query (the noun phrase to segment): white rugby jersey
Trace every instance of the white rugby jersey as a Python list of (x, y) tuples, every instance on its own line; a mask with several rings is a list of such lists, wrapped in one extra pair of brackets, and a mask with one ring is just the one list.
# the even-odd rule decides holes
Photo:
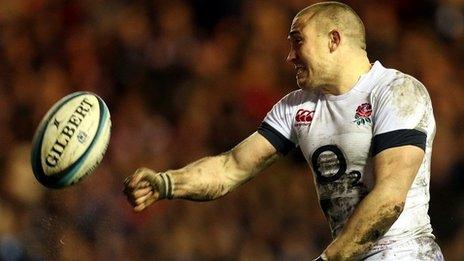
[(396, 242), (401, 242), (422, 236), (433, 237), (428, 213), (430, 169), (432, 144), (435, 133), (435, 122), (430, 98), (424, 86), (417, 79), (393, 69), (386, 69), (377, 61), (373, 65), (370, 71), (362, 76), (349, 92), (336, 96), (314, 91), (297, 90), (289, 94), (279, 101), (266, 116), (258, 131), (275, 146), (278, 151), (285, 154), (292, 148), (299, 146), (312, 169), (321, 207), (329, 223), (333, 237), (337, 236), (357, 205), (373, 187), (374, 178), (372, 158), (384, 149), (405, 145), (416, 145), (425, 151), (424, 159), (413, 184), (407, 196), (403, 212), (386, 234), (379, 240), (369, 253), (373, 254)]

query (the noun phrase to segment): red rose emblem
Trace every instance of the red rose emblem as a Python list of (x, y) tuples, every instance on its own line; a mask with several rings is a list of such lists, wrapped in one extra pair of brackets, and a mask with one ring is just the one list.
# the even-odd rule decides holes
[(370, 103), (364, 103), (357, 107), (356, 114), (357, 116), (362, 118), (366, 118), (370, 116), (372, 112), (372, 108)]
[(371, 119), (369, 117), (371, 116), (372, 112), (372, 108), (370, 103), (363, 103), (356, 109), (355, 118), (354, 122), (358, 125), (365, 125), (367, 122), (368, 124), (372, 123)]

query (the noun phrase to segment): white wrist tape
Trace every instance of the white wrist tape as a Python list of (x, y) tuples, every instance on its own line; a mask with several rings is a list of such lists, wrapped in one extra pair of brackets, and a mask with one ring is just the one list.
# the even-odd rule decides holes
[(162, 195), (163, 198), (172, 199), (173, 197), (172, 190), (173, 192), (173, 186), (170, 175), (166, 173), (162, 172), (160, 175), (164, 183), (164, 195)]

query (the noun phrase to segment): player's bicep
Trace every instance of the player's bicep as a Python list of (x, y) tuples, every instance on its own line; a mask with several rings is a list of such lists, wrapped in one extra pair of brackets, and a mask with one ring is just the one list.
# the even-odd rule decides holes
[(248, 175), (252, 176), (259, 172), (274, 162), (279, 158), (279, 154), (274, 146), (265, 138), (257, 132), (255, 132), (246, 139), (239, 144), (234, 148), (230, 152), (231, 159), (238, 170)]
[(386, 186), (391, 191), (395, 191), (391, 195), (405, 197), (411, 186), (422, 163), (424, 155), (424, 150), (414, 145), (408, 145), (404, 146), (396, 147), (385, 149), (374, 157), (375, 186)]

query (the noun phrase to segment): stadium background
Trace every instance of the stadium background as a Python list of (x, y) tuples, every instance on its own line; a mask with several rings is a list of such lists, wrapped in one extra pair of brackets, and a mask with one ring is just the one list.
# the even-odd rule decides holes
[[(215, 202), (201, 203), (178, 201), (160, 202), (141, 214), (134, 214), (122, 194), (122, 180), (141, 165), (160, 170), (179, 167), (200, 157), (225, 151), (255, 130), (266, 113), (278, 99), (295, 88), (294, 69), (284, 61), (288, 50), (286, 35), (295, 12), (314, 1), (286, 0), (258, 1), (98, 0), (0, 0), (0, 260), (274, 260), (307, 260), (318, 255), (330, 241), (328, 226), (319, 209), (310, 172), (300, 154), (295, 152), (273, 166), (245, 186)], [(464, 260), (464, 116), (464, 44), (464, 1), (353, 1), (347, 1), (360, 15), (367, 28), (368, 50), (371, 61), (379, 59), (387, 66), (397, 68), (415, 76), (425, 83), (432, 97), (438, 130), (434, 146), (430, 212), (434, 229), (447, 260)], [(114, 125), (109, 150), (97, 171), (78, 185), (62, 190), (50, 190), (37, 185), (29, 166), (29, 150), (34, 129), (48, 108), (62, 96), (77, 90), (89, 90), (101, 95), (109, 104)]]

